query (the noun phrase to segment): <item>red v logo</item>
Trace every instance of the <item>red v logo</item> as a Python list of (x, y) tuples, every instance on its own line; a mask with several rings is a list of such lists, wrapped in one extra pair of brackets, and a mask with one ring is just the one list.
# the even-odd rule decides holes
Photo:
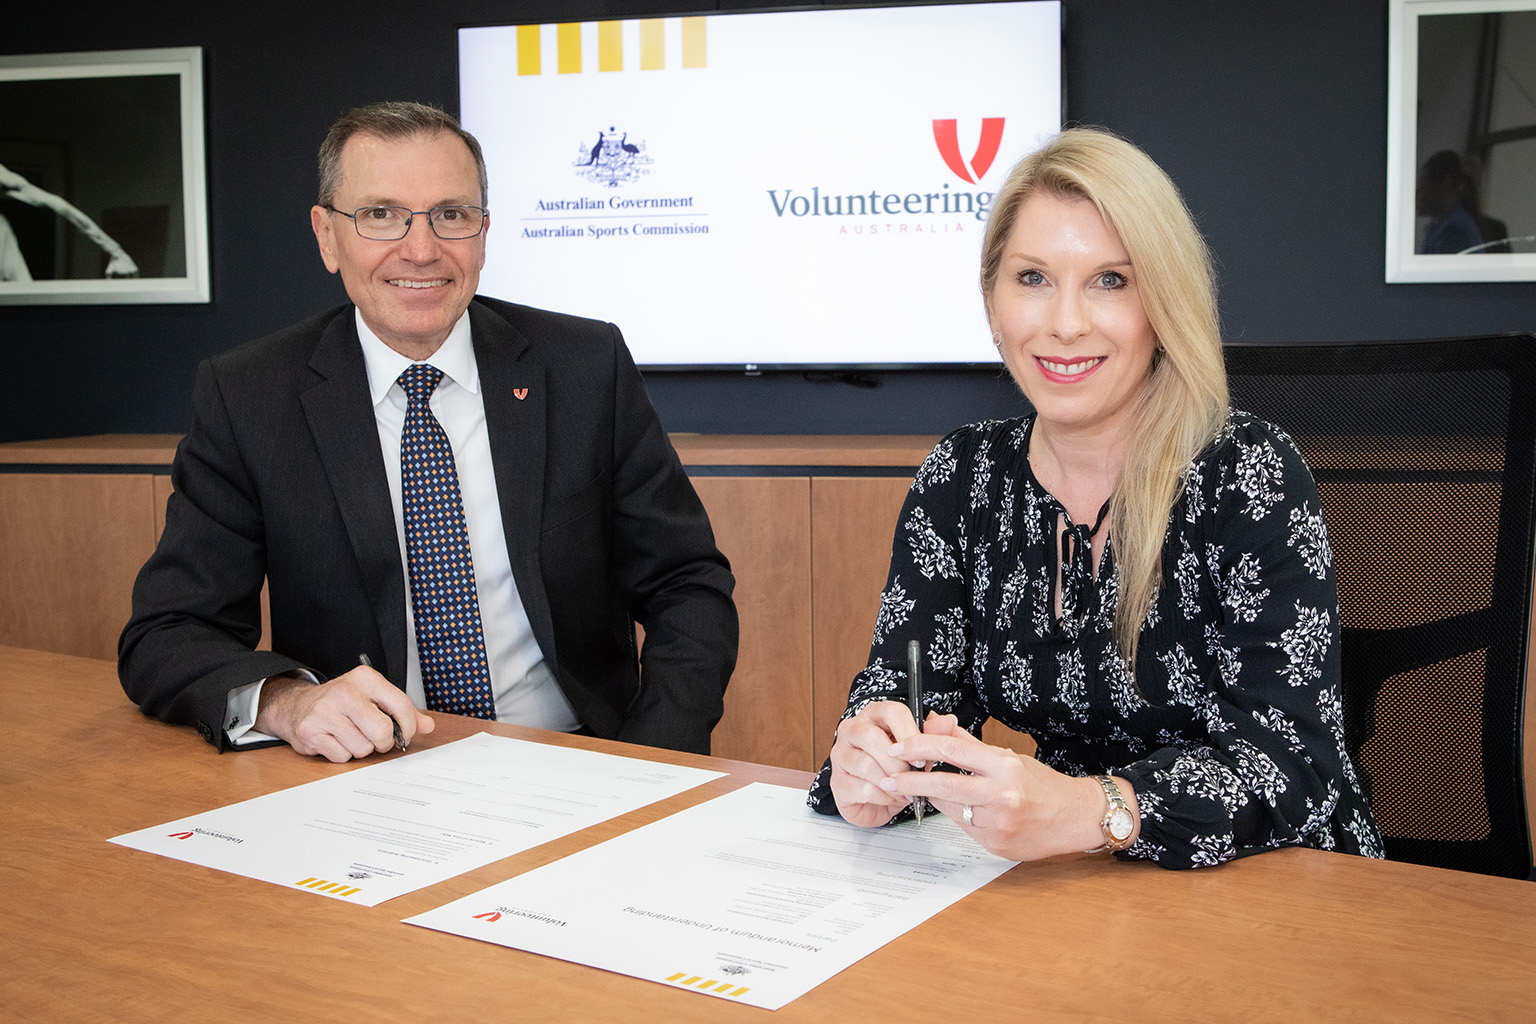
[[(977, 184), (991, 166), (999, 150), (1005, 118), (982, 118), (982, 130), (976, 151), (970, 162), (969, 171), (961, 156), (957, 135), (957, 119), (933, 119), (932, 124), (934, 137), (940, 154), (949, 168), (965, 182)], [(974, 171), (974, 179), (969, 172)]]

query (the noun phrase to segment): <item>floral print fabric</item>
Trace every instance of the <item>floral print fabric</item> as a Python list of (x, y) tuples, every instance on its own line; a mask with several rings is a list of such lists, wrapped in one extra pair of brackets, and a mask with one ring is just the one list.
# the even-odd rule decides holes
[[(1032, 418), (978, 424), (957, 430), (938, 443), (916, 475), (898, 523), (869, 662), (852, 683), (845, 719), (872, 701), (905, 699), (905, 643), (919, 639), (925, 655), (925, 709), (955, 715), (975, 735), (989, 716), (1034, 737), (1040, 761), (1071, 775), (1113, 772), (1134, 785), (1142, 818), (1139, 840), (1120, 856), (1147, 858), (1174, 869), (1210, 865), (1265, 850), (1297, 844), (1381, 858), (1383, 845), (1344, 743), (1340, 689), (1339, 622), (1332, 557), (1315, 483), (1292, 439), (1273, 425), (1234, 410), (1222, 431), (1187, 470), (1185, 491), (1172, 510), (1162, 553), (1162, 583), (1140, 635), (1134, 675), (1112, 646), (1117, 594), (1111, 536), (1096, 573), (1089, 562), (1089, 524), (1072, 524), (1058, 501), (1035, 481), (1027, 457)], [(809, 803), (821, 813), (836, 814), (825, 765), (812, 786)], [(1061, 617), (1055, 615), (1052, 584), (1062, 564)], [(1058, 519), (1066, 521), (1066, 542), (1058, 546)]]

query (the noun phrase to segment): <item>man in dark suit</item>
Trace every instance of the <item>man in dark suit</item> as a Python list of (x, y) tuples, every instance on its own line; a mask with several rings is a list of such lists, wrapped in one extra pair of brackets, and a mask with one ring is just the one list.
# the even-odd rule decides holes
[[(124, 690), (149, 715), (193, 726), (218, 749), (279, 741), (338, 762), (405, 744), (433, 726), (424, 706), (704, 753), (736, 655), (737, 626), (729, 567), (715, 545), (707, 517), (655, 415), (617, 327), (475, 296), (489, 222), (484, 162), (477, 142), (445, 113), (415, 104), (387, 103), (353, 110), (334, 125), (320, 152), (320, 197), (311, 221), (326, 267), (339, 275), (353, 303), (213, 358), (198, 369), (192, 428), (178, 449), (163, 538), (136, 580), (133, 614), (120, 640), (119, 669)], [(457, 586), (429, 573), (440, 545), (422, 509), (442, 514), (463, 569)], [(269, 586), (272, 651), (258, 651), (262, 581)], [(447, 487), (419, 470), (436, 450)], [(645, 626), (645, 647), (636, 656), (634, 622)], [(444, 600), (463, 607), (444, 619)]]

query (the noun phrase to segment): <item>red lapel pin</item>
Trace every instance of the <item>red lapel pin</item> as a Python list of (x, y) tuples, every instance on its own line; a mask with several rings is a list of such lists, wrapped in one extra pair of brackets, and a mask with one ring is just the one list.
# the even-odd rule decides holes
[(528, 388), (516, 388), (514, 391), (514, 396), (520, 401), (525, 399), (528, 392)]

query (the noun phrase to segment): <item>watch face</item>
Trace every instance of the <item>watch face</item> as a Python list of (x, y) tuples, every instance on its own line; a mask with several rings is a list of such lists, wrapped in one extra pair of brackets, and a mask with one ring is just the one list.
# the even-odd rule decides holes
[(1110, 817), (1108, 826), (1110, 834), (1116, 842), (1122, 842), (1130, 836), (1133, 830), (1133, 819), (1128, 809), (1122, 808), (1116, 808)]

